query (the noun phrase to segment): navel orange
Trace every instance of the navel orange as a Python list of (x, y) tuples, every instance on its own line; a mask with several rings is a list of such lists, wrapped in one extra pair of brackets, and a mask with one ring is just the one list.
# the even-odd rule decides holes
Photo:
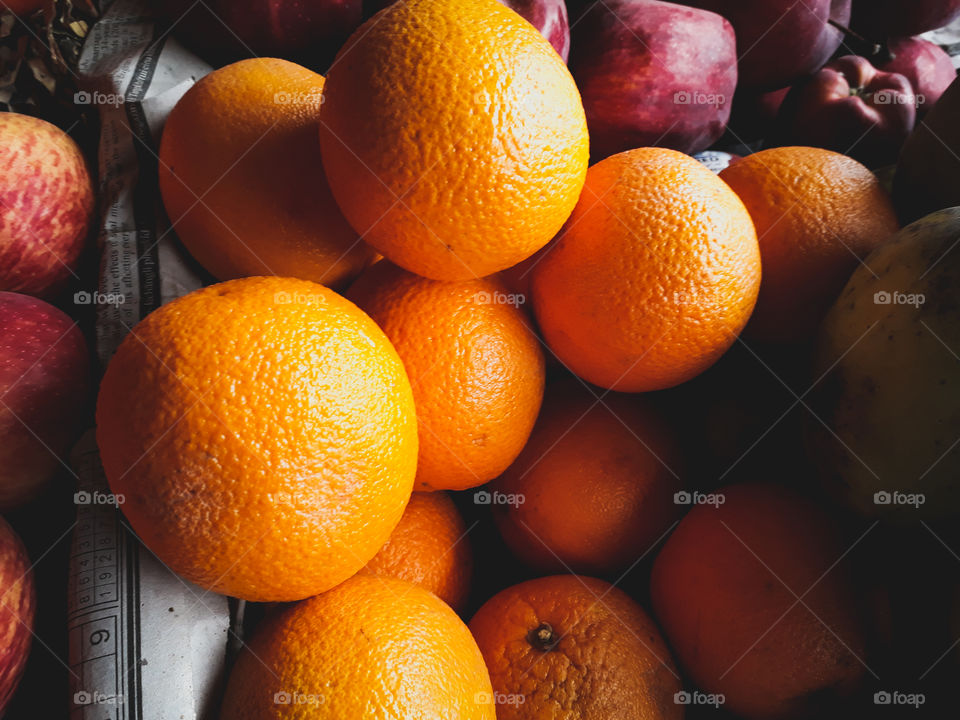
[(378, 552), (400, 519), (411, 492), (415, 474), (417, 437), (412, 393), (400, 359), (375, 323), (347, 300), (320, 285), (306, 281), (272, 277), (239, 279), (203, 288), (161, 307), (133, 328), (112, 359), (102, 381), (97, 408), (97, 438), (106, 475), (127, 519), (149, 549), (173, 570), (206, 589), (251, 600), (272, 601), (296, 600), (322, 592), (352, 576)]
[(430, 280), (413, 274), (383, 260), (366, 271), (350, 289), (347, 295), (374, 319), (390, 339), (404, 363), (413, 389), (419, 427), (420, 448), (416, 486), (417, 490), (463, 489), (479, 485), (499, 475), (517, 456), (528, 439), (542, 401), (544, 382), (544, 360), (540, 345), (524, 313), (515, 304), (519, 299), (497, 280), (489, 278), (449, 282)]
[(655, 624), (641, 607), (620, 590), (599, 579), (570, 575), (537, 578), (505, 589), (486, 602), (468, 624), (486, 661), (497, 702), (497, 720), (600, 718), (607, 720), (678, 720), (684, 716), (684, 706), (675, 702), (675, 695), (682, 687), (670, 653)]
[(467, 627), (449, 607), (425, 589), (398, 579), (359, 575), (333, 589), (269, 616), (258, 629), (231, 672), (220, 717), (224, 720), (272, 720), (281, 717), (321, 720), (365, 719), (370, 720), (422, 719), (495, 720), (495, 713), (489, 676), (482, 656)]
[(316, 136), (325, 78), (290, 61), (256, 57), (229, 65), (206, 75), (184, 95), (167, 118), (160, 147), (159, 176), (164, 205), (179, 238), (200, 264), (220, 280), (256, 275), (276, 275), (298, 277), (337, 287), (353, 279), (370, 260), (373, 254), (344, 219), (331, 194), (322, 168), (320, 147)]
[(405, 0), (377, 14), (355, 32), (329, 70), (320, 125), (324, 167), (336, 200), (353, 227), (389, 260), (413, 272), (435, 279), (456, 280), (485, 276), (514, 265), (547, 244), (568, 217), (582, 188), (589, 155), (586, 122), (579, 94), (565, 63), (535, 28), (497, 0)]
[(743, 204), (725, 183), (693, 158), (668, 149), (642, 148), (614, 155), (590, 167), (584, 191), (563, 233), (534, 269), (532, 287), (534, 309), (545, 339), (561, 361), (585, 380), (605, 388), (631, 392), (664, 389), (691, 379), (715, 362), (733, 342), (751, 315), (760, 283), (760, 254), (753, 224)]

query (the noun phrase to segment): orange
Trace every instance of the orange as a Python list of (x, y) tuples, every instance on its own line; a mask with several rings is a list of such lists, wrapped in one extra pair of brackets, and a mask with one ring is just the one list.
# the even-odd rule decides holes
[(605, 574), (625, 569), (647, 554), (680, 514), (673, 494), (681, 488), (679, 450), (659, 413), (638, 398), (608, 394), (601, 399), (575, 382), (563, 382), (549, 387), (539, 420), (518, 459), (490, 487), (504, 498), (512, 496), (519, 502), (493, 505), (494, 516), (507, 545), (525, 562), (541, 570)]
[(841, 562), (847, 549), (824, 512), (805, 498), (776, 485), (734, 485), (718, 492), (723, 503), (697, 505), (681, 522), (655, 560), (650, 588), (654, 611), (682, 667), (703, 691), (724, 694), (729, 712), (747, 718), (818, 717), (829, 715), (821, 705), (851, 690), (864, 674), (864, 640), (850, 581)]
[(499, 475), (517, 456), (529, 437), (542, 401), (544, 382), (544, 361), (539, 342), (516, 303), (520, 300), (495, 279), (483, 279), (447, 282), (424, 279), (383, 260), (365, 272), (350, 289), (347, 295), (371, 316), (391, 340), (404, 363), (413, 388), (420, 431), (420, 447), (416, 486), (417, 490), (463, 489), (479, 485)]
[(338, 210), (323, 172), (316, 134), (325, 78), (305, 68), (281, 59), (259, 58), (241, 61), (211, 72), (190, 89), (176, 105), (166, 122), (160, 148), (159, 175), (163, 202), (177, 235), (202, 266), (220, 280), (255, 275), (294, 276), (337, 287), (354, 278), (373, 256)]
[(399, 523), (387, 542), (365, 567), (363, 572), (406, 580), (428, 589), (456, 610), (461, 610), (469, 592), (473, 563), (472, 552), (464, 522), (452, 500), (445, 492), (414, 492)]
[(578, 90), (561, 57), (533, 26), (496, 0), (409, 0), (390, 6), (359, 28), (341, 51), (328, 73), (321, 127), (323, 161), (334, 196), (353, 227), (384, 256), (408, 270), (434, 279), (456, 280), (488, 275), (516, 264), (547, 244), (570, 214), (583, 185), (589, 155), (586, 121)]
[(771, 342), (800, 342), (808, 340), (862, 258), (900, 228), (889, 196), (871, 170), (846, 155), (814, 147), (778, 147), (749, 155), (723, 171), (719, 176), (737, 193), (746, 206), (756, 226), (761, 251), (763, 275), (759, 298), (747, 332), (753, 337)]
[(675, 703), (675, 694), (682, 688), (667, 646), (649, 615), (623, 592), (601, 580), (571, 575), (534, 579), (503, 590), (481, 607), (469, 624), (486, 661), (494, 691), (498, 720), (602, 718), (606, 720), (678, 720), (683, 717), (683, 705)]
[(731, 345), (750, 317), (760, 283), (760, 255), (754, 228), (746, 209), (730, 188), (692, 157), (668, 149), (642, 148), (614, 155), (590, 167), (582, 196), (560, 238), (534, 269), (532, 286), (533, 304), (545, 340), (563, 363), (582, 378), (601, 387), (630, 392), (664, 389), (689, 380), (714, 363)]
[(290, 601), (321, 593), (355, 574), (377, 553), (401, 518), (414, 482), (417, 446), (413, 396), (400, 359), (375, 323), (348, 301), (327, 288), (308, 281), (271, 277), (239, 279), (200, 289), (161, 307), (136, 325), (117, 350), (103, 378), (97, 405), (97, 437), (106, 477), (127, 519), (149, 549), (174, 571), (212, 591), (257, 601)]
[(326, 720), (356, 719), (393, 720), (400, 718), (495, 720), (489, 676), (482, 657), (467, 627), (450, 608), (427, 590), (401, 580), (358, 575), (322, 595), (304, 601), (268, 617), (256, 631), (231, 672), (220, 717), (226, 720), (273, 720), (280, 717)]

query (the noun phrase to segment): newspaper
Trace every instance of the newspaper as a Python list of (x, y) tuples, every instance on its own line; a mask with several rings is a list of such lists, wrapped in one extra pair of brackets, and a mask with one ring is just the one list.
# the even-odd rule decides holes
[[(172, 574), (135, 536), (118, 510), (123, 499), (109, 494), (91, 429), (76, 448), (71, 461), (81, 481), (75, 498), (79, 512), (71, 547), (68, 612), (71, 720), (199, 720), (216, 716), (227, 653), (230, 618), (228, 599), (205, 591)], [(174, 238), (162, 209), (157, 184), (157, 148), (164, 120), (184, 92), (211, 68), (166, 36), (153, 14), (156, 4), (143, 0), (115, 0), (100, 3), (104, 12), (84, 44), (79, 63), (81, 86), (74, 102), (96, 106), (101, 125), (98, 153), (101, 223), (98, 234), (101, 263), (99, 290), (96, 296), (96, 352), (103, 368), (129, 330), (153, 309), (204, 284), (201, 275)]]

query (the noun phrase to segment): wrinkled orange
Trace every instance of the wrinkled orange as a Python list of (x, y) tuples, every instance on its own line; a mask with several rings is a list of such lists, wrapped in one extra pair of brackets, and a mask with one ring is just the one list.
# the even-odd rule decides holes
[(433, 281), (413, 274), (383, 260), (366, 271), (350, 289), (347, 296), (370, 315), (388, 336), (404, 363), (413, 389), (419, 427), (420, 448), (416, 486), (417, 490), (463, 489), (479, 485), (499, 475), (518, 455), (529, 437), (542, 401), (544, 382), (544, 360), (540, 345), (523, 312), (514, 303), (519, 300), (498, 281), (490, 278), (451, 282)]
[(231, 672), (220, 717), (224, 720), (273, 720), (282, 716), (316, 720), (395, 720), (401, 718), (495, 720), (489, 676), (482, 657), (467, 627), (447, 605), (423, 588), (400, 580), (359, 574), (327, 592), (269, 616), (257, 630)]
[(535, 28), (496, 0), (409, 0), (390, 6), (357, 29), (328, 71), (321, 125), (323, 161), (331, 189), (345, 216), (366, 241), (397, 265), (432, 279), (455, 280), (485, 276), (519, 263), (547, 243), (567, 219), (582, 188), (589, 155), (586, 121), (578, 90), (563, 61)]
[(523, 502), (493, 505), (493, 514), (502, 536), (514, 553), (529, 565), (545, 571), (605, 574), (626, 569), (646, 555), (681, 513), (673, 494), (681, 488), (679, 450), (667, 424), (658, 412), (639, 398), (609, 393), (600, 401), (576, 380), (549, 385), (540, 416), (530, 438), (517, 460), (491, 486), (491, 490)]
[(374, 322), (347, 300), (324, 287), (307, 281), (271, 277), (239, 279), (200, 289), (159, 308), (135, 326), (114, 355), (103, 378), (97, 405), (97, 438), (106, 476), (129, 522), (150, 550), (173, 570), (206, 589), (251, 600), (278, 601), (302, 599), (333, 587), (362, 568), (387, 540), (402, 515), (413, 487), (417, 449), (416, 427), (412, 393), (399, 357)]
[(693, 158), (669, 149), (641, 148), (614, 155), (590, 167), (582, 196), (561, 236), (534, 268), (532, 286), (534, 309), (544, 338), (562, 362), (583, 379), (605, 388), (630, 392), (664, 389), (689, 380), (714, 363), (733, 342), (751, 315), (760, 283), (760, 255), (753, 224), (743, 204), (725, 183)]
[(325, 78), (299, 65), (275, 58), (246, 59), (211, 72), (189, 90), (169, 114), (160, 146), (159, 179), (164, 204), (176, 234), (201, 265), (220, 280), (257, 275), (295, 276), (338, 288), (353, 279), (371, 259), (373, 253), (358, 237), (337, 207), (324, 176), (316, 133)]
[(641, 607), (620, 590), (603, 581), (588, 577), (564, 575), (534, 579), (503, 590), (485, 603), (469, 623), (489, 670), (497, 704), (497, 720), (601, 718), (605, 720), (678, 720), (683, 717), (683, 705), (675, 703), (675, 695), (682, 687), (668, 649), (653, 621)]
[(743, 200), (756, 226), (761, 252), (763, 275), (757, 306), (748, 328), (748, 334), (762, 340), (777, 342), (802, 342), (810, 339), (861, 259), (900, 228), (890, 198), (874, 174), (854, 159), (825, 149), (805, 147), (778, 147), (751, 154), (727, 168), (719, 175)]
[(469, 593), (473, 564), (473, 558), (466, 525), (448, 493), (438, 492), (413, 492), (401, 519), (387, 542), (361, 572), (409, 581), (431, 591), (454, 609), (461, 611)]

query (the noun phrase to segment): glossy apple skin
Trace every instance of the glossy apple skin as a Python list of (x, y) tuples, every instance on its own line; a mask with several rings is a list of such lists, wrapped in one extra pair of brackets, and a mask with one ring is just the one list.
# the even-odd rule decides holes
[(6, 520), (0, 517), (0, 597), (4, 598), (0, 606), (0, 717), (4, 713), (15, 691), (23, 673), (30, 650), (36, 605), (35, 584), (30, 560), (20, 538)]
[(55, 295), (73, 275), (87, 238), (94, 204), (94, 190), (82, 152), (72, 138), (55, 125), (31, 116), (5, 112), (0, 114), (0, 289), (47, 297)]
[(877, 70), (865, 57), (845, 56), (831, 62), (808, 80), (795, 86), (788, 94), (781, 107), (772, 141), (778, 145), (806, 145), (825, 148), (850, 155), (870, 167), (877, 167), (895, 162), (900, 149), (914, 127), (916, 112), (913, 88), (904, 76)]
[(739, 67), (740, 88), (761, 91), (780, 89), (820, 69), (839, 46), (843, 36), (841, 32), (827, 23), (831, 19), (846, 25), (850, 17), (850, 0), (733, 0), (681, 0), (683, 4), (701, 8), (721, 14), (730, 21), (736, 32)]
[(948, 25), (960, 15), (960, 0), (854, 0), (851, 24), (854, 29), (877, 41), (882, 41), (892, 37), (903, 37), (916, 35)]
[(718, 14), (656, 0), (609, 0), (593, 5), (572, 28), (571, 70), (580, 90), (590, 131), (592, 161), (596, 161), (621, 151), (644, 146), (668, 147), (692, 154), (708, 147), (722, 135), (729, 118), (731, 103), (737, 80), (735, 40), (732, 26)]
[(922, 38), (913, 37), (892, 39), (887, 46), (894, 58), (877, 67), (883, 71), (901, 74), (911, 82), (918, 100), (918, 117), (923, 115), (935, 104), (958, 75), (949, 55), (938, 45)]
[[(497, 0), (502, 4), (512, 9), (538, 29), (566, 62), (570, 52), (570, 34), (567, 5), (564, 0)], [(364, 16), (369, 17), (396, 2), (398, 0), (365, 0), (364, 5)]]
[(195, 52), (216, 66), (251, 56), (278, 57), (301, 62), (317, 70), (324, 70), (348, 37), (362, 22), (362, 0), (207, 0), (201, 3), (194, 0), (161, 0), (159, 4), (165, 17), (175, 23), (174, 34)]
[(88, 398), (90, 369), (88, 348), (82, 333), (65, 313), (39, 299), (16, 293), (0, 292), (0, 434), (0, 511), (17, 507), (34, 498), (62, 467), (61, 461), (78, 432), (84, 405)]

